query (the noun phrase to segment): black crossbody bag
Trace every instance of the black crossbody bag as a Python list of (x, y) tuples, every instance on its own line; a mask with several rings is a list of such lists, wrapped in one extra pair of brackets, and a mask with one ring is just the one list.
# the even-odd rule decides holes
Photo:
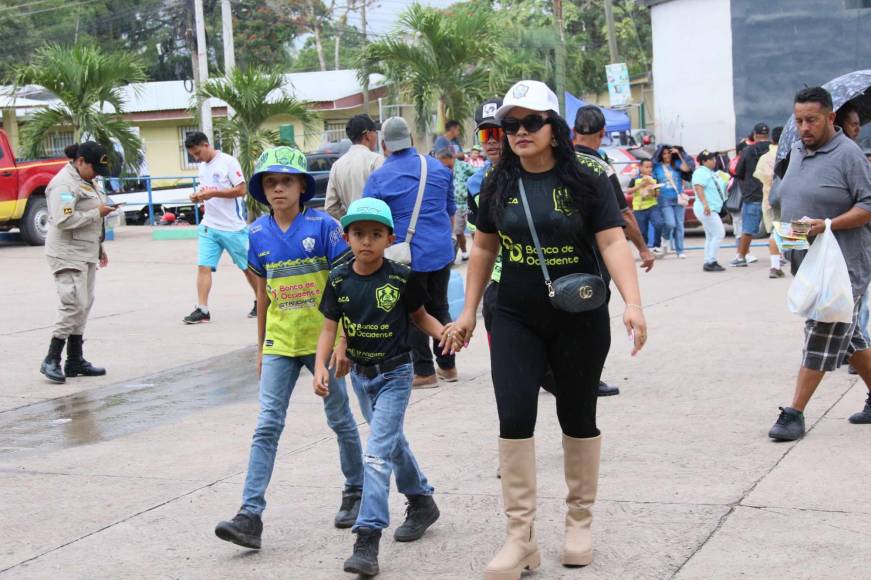
[(575, 273), (560, 277), (555, 280), (551, 279), (533, 220), (522, 180), (518, 180), (520, 196), (522, 201), (528, 225), (538, 257), (551, 303), (556, 309), (568, 312), (576, 313), (594, 310), (600, 307), (606, 302), (607, 294), (607, 287), (601, 275), (602, 270), (595, 244), (590, 245), (595, 258), (598, 274)]

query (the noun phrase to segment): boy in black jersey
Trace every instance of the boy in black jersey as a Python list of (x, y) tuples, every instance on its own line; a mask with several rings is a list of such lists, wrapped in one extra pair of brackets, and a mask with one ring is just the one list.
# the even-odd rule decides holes
[(364, 479), (362, 505), (353, 530), (358, 535), (353, 554), (344, 564), (344, 571), (364, 575), (375, 575), (379, 571), (377, 558), (381, 531), (389, 525), (388, 496), (391, 471), (395, 473), (397, 489), (408, 497), (407, 519), (395, 532), (395, 540), (404, 542), (417, 540), (439, 518), (439, 511), (432, 498), (433, 489), (420, 469), (403, 433), (404, 415), (409, 401), (414, 373), (408, 336), (410, 325), (409, 318), (424, 332), (445, 342), (449, 331), (423, 308), (427, 297), (423, 286), (410, 277), (410, 267), (384, 259), (384, 250), (395, 240), (391, 211), (383, 201), (371, 197), (354, 201), (341, 222), (355, 258), (332, 270), (319, 308), (326, 318), (319, 340), (314, 377), (314, 391), (321, 396), (328, 396), (329, 372), (327, 366), (341, 320), (352, 368), (351, 377), (357, 393), (366, 393), (369, 399), (360, 401), (363, 413), (371, 428), (364, 457)]

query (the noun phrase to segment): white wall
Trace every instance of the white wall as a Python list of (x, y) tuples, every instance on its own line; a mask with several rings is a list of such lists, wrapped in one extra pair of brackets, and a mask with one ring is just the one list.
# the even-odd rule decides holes
[(656, 114), (656, 138), (658, 143), (681, 144), (693, 155), (704, 149), (721, 151), (735, 148), (735, 112), (734, 108), (731, 15), (730, 0), (671, 0), (651, 8), (653, 52), (653, 78)]

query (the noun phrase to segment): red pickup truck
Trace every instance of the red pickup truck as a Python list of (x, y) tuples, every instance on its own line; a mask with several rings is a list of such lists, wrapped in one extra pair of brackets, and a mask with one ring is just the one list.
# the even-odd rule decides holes
[(47, 159), (25, 162), (16, 160), (11, 144), (6, 133), (0, 129), (0, 231), (5, 231), (16, 227), (20, 229), (22, 239), (30, 245), (44, 245), (48, 223), (48, 214), (45, 196), (45, 189), (51, 179), (67, 163), (66, 159)]

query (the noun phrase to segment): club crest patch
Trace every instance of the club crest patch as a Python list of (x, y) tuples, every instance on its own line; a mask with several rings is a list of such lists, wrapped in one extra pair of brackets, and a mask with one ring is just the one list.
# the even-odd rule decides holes
[(400, 294), (399, 289), (391, 284), (387, 284), (376, 289), (376, 297), (377, 307), (389, 313), (395, 306), (399, 299)]
[(526, 96), (529, 90), (529, 86), (521, 83), (514, 86), (512, 93), (513, 97), (518, 99)]
[(482, 114), (483, 113), (483, 118), (494, 117), (496, 112), (498, 108), (496, 103), (488, 103), (483, 106)]
[(304, 249), (307, 253), (311, 253), (315, 247), (315, 239), (311, 237), (308, 237), (302, 240), (302, 245)]

